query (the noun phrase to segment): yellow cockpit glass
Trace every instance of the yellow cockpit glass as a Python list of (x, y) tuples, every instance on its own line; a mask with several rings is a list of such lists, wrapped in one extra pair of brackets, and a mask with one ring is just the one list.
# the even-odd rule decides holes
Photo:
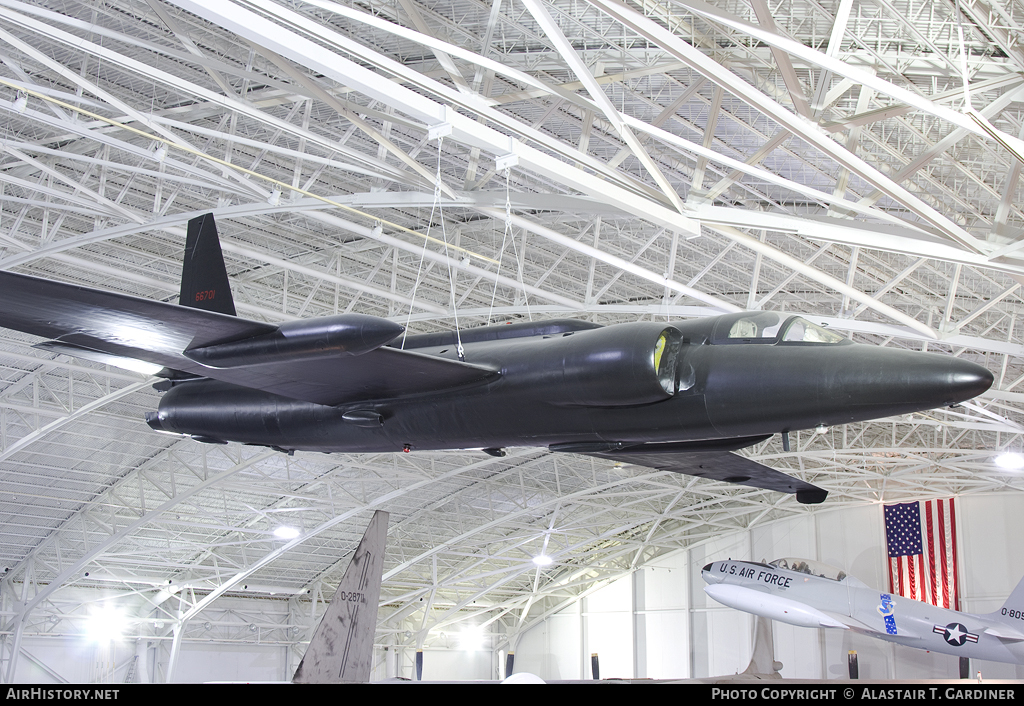
[(663, 388), (670, 395), (676, 393), (678, 381), (678, 362), (682, 341), (682, 337), (677, 328), (666, 328), (661, 332), (653, 348), (653, 356), (654, 372)]

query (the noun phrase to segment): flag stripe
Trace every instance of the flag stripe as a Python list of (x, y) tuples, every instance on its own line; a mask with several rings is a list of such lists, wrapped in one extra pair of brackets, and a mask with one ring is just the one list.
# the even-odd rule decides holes
[(927, 545), (928, 556), (929, 584), (930, 594), (924, 600), (934, 605), (942, 605), (936, 599), (936, 572), (935, 537), (933, 517), (933, 503), (926, 500), (925, 505)]
[(949, 606), (952, 610), (959, 611), (959, 579), (957, 575), (956, 562), (956, 511), (953, 505), (953, 499), (949, 498), (949, 546), (952, 550), (951, 556), (949, 560), (949, 566), (952, 567), (953, 583), (950, 593)]
[[(937, 604), (944, 608), (950, 608), (949, 576), (948, 575), (949, 566), (948, 557), (943, 557), (940, 567), (942, 592), (941, 595), (942, 600), (941, 604)], [(948, 540), (947, 529), (943, 512), (938, 512), (939, 532), (944, 542), (948, 544)]]

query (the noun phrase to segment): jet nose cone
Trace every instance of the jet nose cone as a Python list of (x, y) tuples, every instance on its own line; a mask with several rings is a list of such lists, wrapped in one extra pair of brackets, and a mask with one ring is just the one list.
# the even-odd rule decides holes
[(973, 398), (987, 390), (994, 381), (993, 374), (987, 369), (972, 362), (947, 355), (902, 350), (884, 349), (870, 350), (862, 348), (850, 351), (861, 356), (860, 361), (854, 360), (848, 370), (851, 374), (833, 390), (832, 398), (840, 402), (845, 396), (851, 403), (887, 407), (890, 414), (899, 414), (911, 411), (944, 407)]
[(989, 389), (994, 381), (993, 373), (984, 367), (970, 362), (952, 358), (950, 369), (946, 381), (946, 385), (950, 398), (946, 403), (951, 404), (967, 400), (977, 396)]

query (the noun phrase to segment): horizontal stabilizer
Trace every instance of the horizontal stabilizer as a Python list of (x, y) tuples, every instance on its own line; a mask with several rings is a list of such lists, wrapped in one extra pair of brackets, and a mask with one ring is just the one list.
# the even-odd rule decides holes
[[(620, 462), (710, 479), (796, 495), (797, 501), (803, 504), (818, 504), (825, 500), (827, 491), (747, 458), (725, 450), (702, 450), (708, 447), (709, 442), (681, 443), (643, 444), (608, 450), (584, 450), (579, 448), (563, 449)], [(561, 451), (562, 447), (552, 447), (552, 450)]]
[(1012, 627), (1002, 625), (996, 626), (992, 625), (983, 628), (982, 631), (987, 634), (1005, 641), (1012, 642), (1017, 642), (1024, 641), (1024, 633)]

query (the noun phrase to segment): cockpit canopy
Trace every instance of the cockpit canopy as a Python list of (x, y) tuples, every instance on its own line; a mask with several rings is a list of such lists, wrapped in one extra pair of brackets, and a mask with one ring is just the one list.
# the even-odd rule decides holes
[(797, 558), (781, 558), (770, 562), (770, 565), (779, 569), (787, 570), (806, 574), (836, 581), (844, 581), (847, 577), (847, 573), (833, 566), (812, 560)]
[(751, 343), (764, 344), (789, 344), (834, 345), (850, 342), (845, 337), (810, 322), (800, 316), (790, 316), (773, 312), (744, 312), (735, 315), (719, 317), (711, 336), (710, 343), (720, 345)]

